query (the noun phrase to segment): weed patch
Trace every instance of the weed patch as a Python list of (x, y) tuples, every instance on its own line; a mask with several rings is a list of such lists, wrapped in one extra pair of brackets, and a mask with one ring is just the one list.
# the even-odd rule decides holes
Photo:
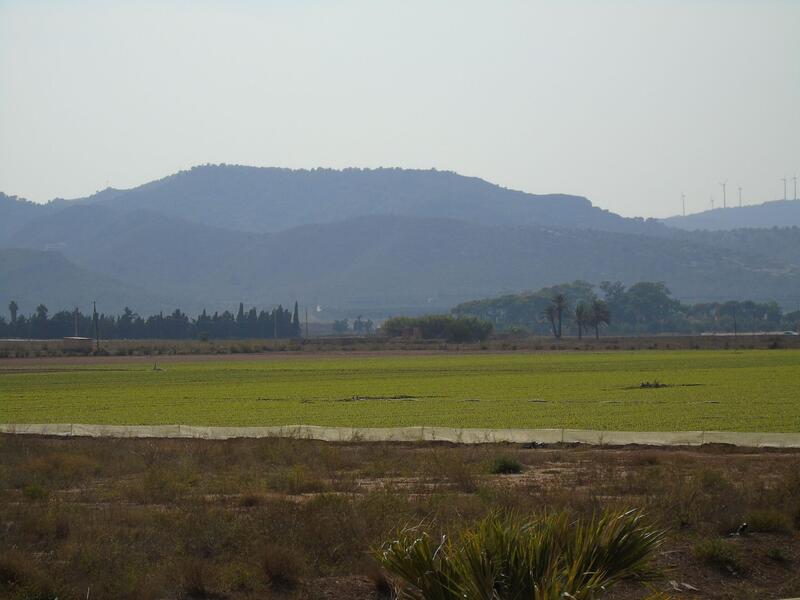
[(741, 572), (742, 566), (739, 556), (739, 552), (732, 542), (716, 538), (700, 541), (693, 548), (693, 553), (696, 558), (708, 565), (716, 568), (722, 571), (735, 575)]
[(517, 459), (507, 456), (499, 456), (492, 461), (489, 467), (489, 472), (492, 474), (517, 474), (522, 472), (522, 464)]

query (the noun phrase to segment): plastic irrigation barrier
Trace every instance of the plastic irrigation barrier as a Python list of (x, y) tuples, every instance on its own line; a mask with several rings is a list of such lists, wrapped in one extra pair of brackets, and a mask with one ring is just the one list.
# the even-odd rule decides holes
[(574, 443), (605, 446), (616, 446), (632, 444), (659, 446), (697, 446), (705, 444), (725, 444), (747, 447), (800, 448), (800, 433), (763, 433), (707, 431), (649, 432), (607, 431), (569, 429), (464, 429), (428, 427), (368, 428), (327, 427), (302, 425), (263, 427), (212, 427), (181, 425), (135, 426), (125, 425), (70, 424), (0, 424), (0, 433), (58, 436), (132, 438), (188, 438), (221, 440), (239, 438), (257, 438), (280, 437), (340, 442), (364, 441), (368, 442), (395, 441), (399, 442), (440, 441), (469, 444), (506, 442), (543, 444)]

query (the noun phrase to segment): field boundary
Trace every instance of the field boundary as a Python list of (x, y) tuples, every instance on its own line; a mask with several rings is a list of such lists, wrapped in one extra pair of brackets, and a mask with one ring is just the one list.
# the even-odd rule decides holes
[(112, 425), (90, 424), (0, 424), (0, 433), (70, 437), (127, 438), (171, 438), (220, 440), (242, 438), (264, 438), (277, 437), (338, 442), (405, 442), (442, 441), (465, 444), (498, 443), (555, 444), (582, 444), (604, 446), (640, 445), (661, 446), (699, 446), (707, 444), (725, 444), (743, 447), (800, 448), (800, 433), (774, 433), (706, 431), (645, 432), (568, 429), (464, 429), (439, 427), (358, 428), (299, 425), (255, 427), (196, 426), (190, 425)]

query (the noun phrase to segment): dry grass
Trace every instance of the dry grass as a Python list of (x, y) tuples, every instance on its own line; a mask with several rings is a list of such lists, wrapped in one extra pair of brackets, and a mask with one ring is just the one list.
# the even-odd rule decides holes
[[(413, 352), (445, 351), (450, 352), (475, 351), (567, 351), (693, 349), (765, 349), (800, 348), (800, 336), (751, 336), (731, 337), (671, 335), (649, 337), (643, 336), (607, 336), (598, 340), (588, 337), (579, 340), (569, 336), (559, 340), (540, 336), (499, 334), (484, 342), (456, 343), (439, 340), (388, 338), (376, 336), (364, 337), (318, 337), (305, 340), (239, 339), (203, 341), (199, 340), (101, 340), (100, 350), (90, 352), (95, 357), (166, 357), (178, 355), (244, 355), (258, 353), (302, 352), (307, 353), (332, 352)], [(63, 351), (61, 340), (0, 340), (0, 358), (34, 358), (72, 356), (77, 354)]]
[[(641, 507), (653, 522), (670, 530), (665, 552), (656, 561), (695, 585), (723, 580), (720, 594), (704, 589), (705, 598), (759, 597), (757, 591), (779, 590), (786, 596), (800, 592), (800, 583), (786, 566), (800, 563), (797, 516), (800, 505), (800, 453), (714, 449), (652, 449), (528, 448), (510, 445), (460, 446), (441, 444), (336, 444), (286, 439), (213, 441), (183, 440), (64, 439), (0, 436), (0, 596), (18, 600), (52, 592), (63, 599), (92, 598), (263, 598), (279, 592), (287, 597), (318, 598), (328, 589), (334, 598), (376, 598), (387, 586), (370, 555), (398, 526), (431, 523), (432, 534), (478, 522), (492, 511), (506, 509), (524, 516), (557, 509), (584, 516), (603, 509)], [(734, 539), (744, 573), (734, 577), (698, 563), (691, 549), (700, 542), (722, 538), (746, 521), (751, 522), (752, 534)], [(490, 475), (488, 466), (499, 456), (522, 466), (520, 474)], [(647, 590), (634, 587), (614, 597), (641, 598)], [(769, 558), (774, 547), (780, 548), (780, 560)]]

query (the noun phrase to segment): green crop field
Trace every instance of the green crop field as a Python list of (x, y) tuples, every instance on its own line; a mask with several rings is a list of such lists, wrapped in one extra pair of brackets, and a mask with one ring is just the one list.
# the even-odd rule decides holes
[[(627, 430), (710, 430), (800, 432), (800, 350), (755, 351), (654, 351), (586, 353), (493, 354), (344, 357), (286, 357), (277, 359), (164, 363), (159, 371), (144, 363), (65, 365), (52, 362), (16, 368), (13, 361), (0, 362), (0, 423), (59, 423), (242, 425), (304, 424), (366, 427), (424, 425), (460, 427), (523, 428), (560, 427)], [(657, 381), (666, 387), (640, 388), (641, 383)]]

